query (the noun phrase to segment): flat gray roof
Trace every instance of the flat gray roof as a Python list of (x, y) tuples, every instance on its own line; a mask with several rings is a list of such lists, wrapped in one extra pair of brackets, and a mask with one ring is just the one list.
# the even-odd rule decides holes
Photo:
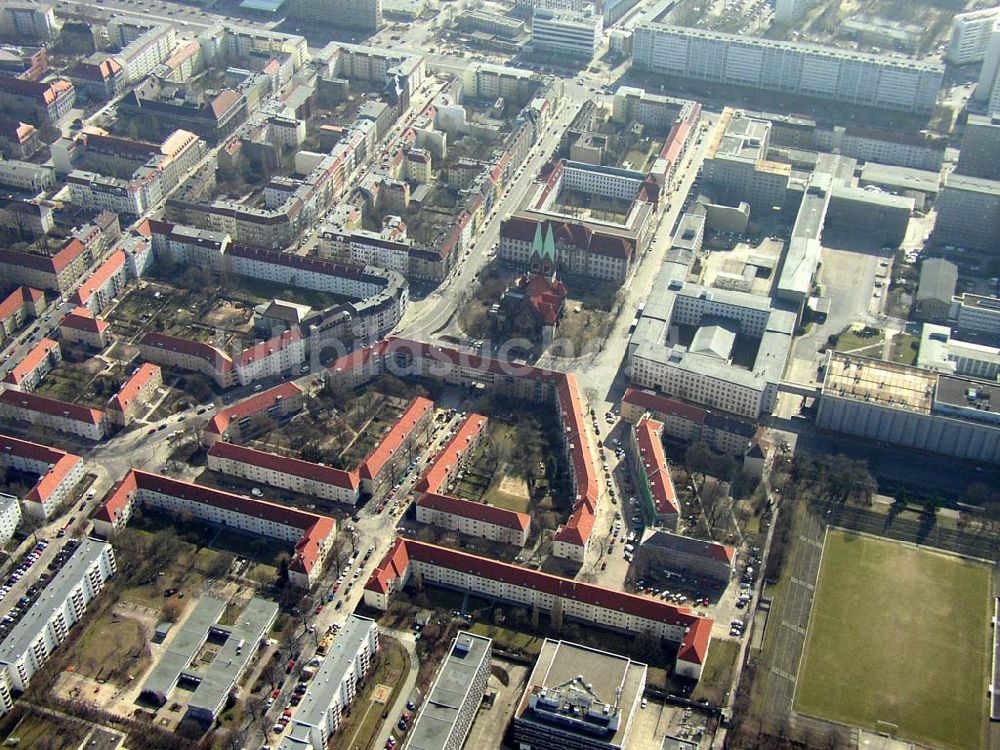
[(228, 637), (205, 672), (197, 673), (202, 680), (188, 701), (188, 707), (216, 715), (222, 708), (230, 691), (249, 662), (257, 652), (260, 641), (267, 633), (278, 614), (278, 603), (253, 597), (240, 614), (236, 623), (230, 627), (214, 626), (216, 630), (229, 631)]
[(13, 664), (30, 648), (33, 641), (52, 618), (56, 611), (64, 605), (72, 589), (83, 579), (85, 572), (111, 545), (106, 542), (90, 538), (86, 538), (42, 591), (39, 597), (11, 630), (0, 646), (0, 664)]
[(938, 378), (937, 387), (935, 391), (935, 401), (941, 403), (982, 413), (984, 418), (991, 418), (995, 420), (1000, 411), (1000, 385), (980, 380), (974, 380), (958, 376), (942, 375)]
[(352, 614), (336, 637), (327, 655), (323, 660), (297, 710), (286, 734), (279, 745), (277, 750), (299, 750), (303, 743), (309, 743), (309, 730), (322, 722), (344, 680), (345, 675), (365, 641), (370, 638), (371, 630), (378, 627), (372, 619)]
[(439, 669), (426, 701), (411, 729), (406, 746), (407, 750), (442, 750), (446, 747), (461, 708), (484, 661), (489, 661), (492, 640), (463, 630), (457, 636), (446, 659)]
[(905, 167), (880, 164), (875, 162), (868, 162), (862, 167), (861, 182), (885, 186), (897, 189), (911, 190), (931, 194), (937, 193), (940, 186), (940, 174), (936, 172)]
[(207, 638), (210, 627), (218, 621), (226, 607), (226, 602), (211, 596), (204, 596), (198, 602), (180, 629), (175, 629), (174, 635), (165, 651), (147, 678), (141, 692), (149, 693), (166, 698)]
[[(599, 711), (603, 706), (607, 706), (612, 720), (609, 725), (609, 732), (613, 729), (613, 735), (601, 738), (612, 747), (623, 745), (638, 703), (641, 699), (646, 683), (647, 665), (616, 654), (601, 651), (570, 642), (545, 639), (515, 715), (518, 719), (545, 724), (549, 723), (547, 715), (531, 709), (530, 704), (531, 697), (542, 693), (558, 695), (566, 694), (581, 699)], [(572, 725), (561, 722), (557, 725), (562, 732), (573, 734)]]
[[(176, 633), (143, 687), (142, 692), (166, 699), (182, 675), (200, 682), (188, 700), (188, 708), (216, 715), (243, 670), (256, 653), (259, 642), (266, 634), (277, 615), (277, 603), (253, 597), (243, 610), (233, 626), (223, 626), (216, 624), (226, 608), (226, 602), (212, 596), (205, 596), (200, 600), (182, 627)], [(209, 665), (192, 667), (191, 664), (211, 632), (226, 634), (226, 639)]]
[(945, 187), (948, 188), (970, 192), (986, 193), (995, 195), (1000, 193), (1000, 181), (986, 179), (959, 174), (952, 172), (945, 181)]

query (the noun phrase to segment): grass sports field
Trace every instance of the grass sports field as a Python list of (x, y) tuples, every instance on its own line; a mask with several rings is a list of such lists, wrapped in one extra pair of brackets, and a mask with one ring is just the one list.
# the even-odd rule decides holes
[(990, 649), (990, 568), (983, 564), (893, 542), (829, 530), (795, 696), (796, 711), (873, 729), (884, 729), (879, 722), (896, 724), (895, 736), (935, 747), (963, 750), (984, 747), (987, 720), (986, 689)]

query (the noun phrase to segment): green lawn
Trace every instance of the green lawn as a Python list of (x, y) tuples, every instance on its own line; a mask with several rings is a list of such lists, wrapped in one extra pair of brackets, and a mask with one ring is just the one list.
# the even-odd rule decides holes
[(739, 651), (739, 643), (731, 640), (713, 639), (709, 649), (707, 661), (700, 679), (691, 696), (693, 700), (705, 699), (714, 705), (724, 705), (732, 678), (732, 674)]
[(906, 365), (914, 365), (917, 359), (919, 348), (920, 338), (914, 335), (905, 333), (894, 336), (890, 345), (890, 357), (891, 361)]
[(850, 326), (837, 335), (836, 352), (855, 352), (860, 355), (877, 358), (881, 358), (881, 346), (884, 342), (885, 337), (883, 331), (878, 329), (870, 329), (875, 332), (870, 335), (863, 335), (865, 329), (859, 325), (856, 331), (854, 326)]
[(530, 502), (528, 498), (523, 496), (504, 492), (495, 485), (484, 494), (483, 499), (495, 506), (516, 512), (524, 513), (528, 513), (530, 509)]
[(985, 688), (989, 666), (990, 638), (990, 570), (987, 565), (901, 544), (832, 530), (828, 535), (795, 697), (795, 710), (877, 730), (879, 721), (898, 725), (897, 736), (935, 747), (962, 750), (985, 747), (987, 709)]

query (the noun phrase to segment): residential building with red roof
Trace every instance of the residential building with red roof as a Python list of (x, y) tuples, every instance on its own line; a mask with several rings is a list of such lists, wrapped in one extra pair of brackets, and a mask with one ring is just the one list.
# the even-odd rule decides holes
[(22, 499), (25, 513), (35, 518), (50, 518), (61, 505), (68, 500), (74, 500), (73, 490), (84, 477), (83, 462), (80, 457), (55, 448), (0, 434), (0, 464), (6, 468), (26, 473), (38, 475), (38, 481)]
[(22, 286), (16, 289), (0, 303), (0, 343), (4, 343), (31, 318), (38, 318), (45, 305), (44, 295), (40, 290)]
[(420, 497), (416, 505), (416, 520), (467, 535), (521, 547), (527, 544), (531, 523), (531, 515), (502, 508), (483, 502), (477, 502), (442, 493), (427, 492)]
[(157, 391), (163, 385), (161, 368), (157, 365), (149, 363), (143, 363), (133, 373), (121, 388), (117, 394), (110, 399), (107, 410), (110, 420), (115, 424), (122, 426), (127, 426), (137, 419), (150, 403)]
[(43, 144), (38, 128), (15, 117), (0, 117), (0, 152), (8, 158), (26, 160), (40, 150)]
[(95, 533), (110, 539), (126, 525), (137, 505), (156, 509), (173, 515), (185, 511), (202, 520), (248, 534), (264, 536), (294, 545), (294, 552), (289, 567), (289, 576), (292, 583), (307, 589), (320, 577), (324, 563), (336, 537), (336, 523), (333, 518), (178, 480), (149, 472), (133, 470), (108, 493), (93, 517)]
[(355, 505), (360, 498), (360, 482), (357, 470), (346, 471), (323, 465), (241, 446), (219, 440), (208, 450), (208, 468), (227, 475), (337, 502)]
[(304, 403), (304, 392), (295, 382), (287, 381), (220, 410), (206, 425), (205, 438), (209, 445), (219, 439), (237, 441), (244, 437), (245, 430), (250, 427), (253, 418), (258, 415), (264, 415), (273, 419), (280, 419), (300, 411)]
[(437, 493), (453, 479), (463, 460), (474, 451), (485, 431), (486, 417), (471, 412), (462, 421), (455, 430), (453, 434), (431, 462), (424, 474), (415, 485), (414, 491), (424, 493)]
[(560, 421), (567, 461), (570, 467), (574, 493), (573, 510), (569, 519), (556, 533), (553, 554), (581, 562), (585, 557), (594, 523), (593, 516), (600, 490), (597, 473), (586, 430), (586, 420), (574, 376), (562, 373), (498, 360), (471, 353), (401, 338), (390, 337), (337, 361), (327, 369), (327, 375), (333, 382), (354, 388), (386, 372), (403, 377), (420, 377), (469, 388), (481, 387), (496, 391), (512, 398), (553, 405)]
[(91, 58), (85, 59), (70, 68), (66, 73), (67, 78), (73, 83), (79, 97), (95, 101), (106, 101), (123, 92), (127, 84), (127, 77), (121, 64), (113, 57), (109, 56), (102, 59), (94, 59), (100, 56), (96, 55)]
[(93, 260), (89, 246), (77, 237), (73, 237), (61, 249), (51, 256), (34, 253), (0, 249), (0, 275), (14, 283), (50, 291), (64, 292), (79, 281)]
[(0, 108), (10, 112), (18, 112), (18, 116), (22, 117), (36, 125), (54, 123), (70, 111), (75, 101), (75, 91), (73, 86), (68, 80), (56, 80), (47, 82), (33, 81), (0, 74)]
[(105, 412), (71, 403), (6, 388), (0, 392), (0, 417), (32, 424), (37, 424), (59, 431), (77, 435), (93, 441), (100, 441), (109, 431), (109, 421)]
[(527, 544), (531, 521), (529, 515), (454, 496), (449, 484), (464, 461), (478, 446), (485, 431), (486, 417), (473, 413), (466, 416), (453, 435), (431, 463), (413, 489), (420, 494), (416, 506), (416, 518), (418, 522), (430, 524), (469, 535), (523, 547)]
[(111, 300), (125, 288), (129, 281), (129, 277), (125, 254), (122, 250), (118, 250), (113, 253), (99, 266), (93, 272), (79, 287), (71, 296), (70, 301), (82, 306), (95, 313), (99, 313), (108, 305)]
[(675, 489), (670, 473), (662, 440), (663, 425), (645, 415), (630, 429), (628, 442), (641, 508), (646, 525), (675, 526), (679, 513), (679, 506)]
[(707, 409), (703, 407), (659, 394), (653, 391), (629, 387), (623, 396), (621, 410), (623, 420), (633, 425), (647, 412), (663, 425), (663, 435), (688, 442), (705, 442), (712, 450), (742, 457), (750, 447), (756, 431), (756, 424), (748, 419), (720, 411)]
[(188, 370), (200, 373), (210, 378), (221, 388), (231, 387), (236, 382), (232, 359), (218, 348), (210, 345), (157, 332), (147, 332), (139, 341), (140, 355), (144, 360), (158, 364), (164, 367)]
[(648, 633), (680, 645), (674, 672), (695, 679), (699, 678), (708, 653), (713, 620), (699, 615), (691, 609), (675, 606), (652, 597), (630, 594), (419, 541), (399, 538), (365, 584), (364, 604), (385, 611), (388, 607), (391, 596), (404, 588), (412, 575), (419, 571), (424, 583), (437, 585), (482, 596), (508, 604), (550, 612), (556, 600), (561, 600), (563, 616), (586, 624), (630, 634)]
[(733, 573), (736, 560), (736, 551), (733, 547), (712, 541), (693, 538), (663, 530), (649, 529), (638, 546), (638, 561), (641, 574), (651, 580), (662, 580), (664, 570), (694, 577), (703, 578), (724, 585), (729, 581)]
[(42, 338), (8, 373), (4, 379), (4, 383), (11, 387), (27, 393), (33, 392), (45, 376), (55, 368), (62, 359), (61, 349), (58, 342), (48, 338)]
[(62, 343), (74, 343), (83, 345), (96, 350), (104, 350), (110, 343), (110, 324), (86, 308), (78, 307), (63, 317), (59, 326), (60, 335)]
[(368, 496), (380, 498), (402, 473), (402, 469), (413, 459), (416, 446), (427, 442), (430, 437), (429, 427), (434, 413), (434, 402), (424, 397), (416, 396), (408, 405), (400, 417), (385, 436), (362, 462), (357, 469), (361, 482), (362, 491)]
[(207, 433), (214, 435), (208, 455), (208, 468), (221, 473), (354, 506), (364, 495), (380, 497), (410, 459), (412, 446), (429, 436), (425, 430), (433, 413), (433, 402), (423, 397), (413, 399), (400, 418), (359, 465), (348, 471), (233, 444), (225, 441), (240, 434), (230, 429), (235, 422), (249, 422), (255, 414), (274, 414), (297, 398), (295, 410), (302, 407), (301, 389), (289, 383), (253, 397), (218, 414), (208, 426)]
[(266, 378), (278, 375), (284, 371), (299, 368), (306, 359), (305, 341), (297, 327), (293, 327), (266, 341), (254, 345), (237, 354), (232, 361), (235, 377), (240, 386), (245, 386)]

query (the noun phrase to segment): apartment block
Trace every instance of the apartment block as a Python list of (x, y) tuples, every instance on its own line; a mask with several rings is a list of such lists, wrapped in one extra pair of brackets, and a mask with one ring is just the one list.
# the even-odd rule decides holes
[(36, 194), (54, 187), (56, 183), (55, 174), (51, 167), (15, 160), (0, 160), (0, 184), (21, 191)]
[(962, 139), (958, 165), (956, 171), (961, 174), (994, 181), (1000, 180), (1000, 113), (993, 116), (969, 113)]
[(347, 28), (375, 31), (383, 26), (382, 0), (292, 0), (288, 15), (294, 18), (327, 22), (334, 20), (336, 25)]
[(536, 607), (543, 612), (550, 612), (554, 606), (561, 606), (563, 617), (589, 625), (627, 633), (645, 633), (679, 644), (675, 665), (676, 674), (698, 679), (710, 645), (713, 619), (699, 616), (691, 610), (647, 597), (629, 594), (418, 541), (399, 538), (367, 582), (364, 597), (365, 604), (385, 611), (394, 592), (402, 590), (415, 571), (420, 571), (424, 583), (472, 593), (515, 606)]
[(24, 286), (20, 286), (4, 299), (0, 304), (0, 344), (5, 343), (30, 319), (39, 317), (45, 305), (44, 294), (39, 290)]
[(0, 112), (26, 120), (36, 126), (52, 124), (68, 113), (75, 103), (75, 89), (68, 80), (57, 80), (49, 82), (41, 82), (20, 79), (12, 76), (0, 76)]
[(208, 468), (224, 474), (336, 502), (355, 505), (360, 498), (360, 484), (356, 472), (351, 472), (249, 448), (222, 441), (216, 441), (208, 451)]
[(675, 526), (680, 511), (679, 504), (662, 442), (663, 424), (643, 415), (629, 431), (629, 446), (633, 468), (637, 481), (640, 505), (647, 526)]
[(220, 439), (234, 441), (249, 437), (246, 433), (252, 426), (253, 419), (258, 415), (276, 420), (283, 419), (301, 410), (304, 402), (303, 390), (293, 382), (288, 381), (254, 395), (242, 401), (219, 410), (206, 427), (206, 442), (211, 444)]
[(715, 451), (742, 457), (750, 447), (757, 427), (754, 421), (706, 409), (680, 400), (667, 397), (654, 392), (630, 387), (623, 396), (621, 409), (622, 419), (631, 424), (636, 424), (647, 412), (663, 426), (663, 434), (689, 443), (704, 442)]
[(5, 544), (12, 539), (22, 518), (22, 513), (19, 499), (15, 496), (0, 492), (0, 543)]
[(868, 54), (812, 44), (778, 41), (643, 21), (636, 26), (633, 41), (633, 63), (639, 69), (680, 78), (769, 90), (861, 106), (927, 114), (934, 109), (943, 80), (944, 68), (941, 64), (918, 62), (904, 58)]
[(5, 713), (11, 709), (9, 690), (25, 691), (34, 675), (67, 637), (70, 630), (83, 619), (87, 606), (101, 593), (106, 581), (117, 571), (114, 553), (109, 543), (85, 538), (60, 571), (48, 582), (35, 602), (14, 626), (0, 645), (0, 680), (4, 685), (0, 710)]
[(110, 426), (105, 412), (8, 388), (0, 392), (0, 416), (22, 422), (41, 425), (58, 431), (76, 435), (94, 441), (102, 440), (108, 432)]
[(73, 491), (84, 476), (83, 463), (80, 457), (55, 448), (0, 434), (0, 465), (23, 473), (38, 475), (38, 480), (32, 488), (22, 499), (25, 515), (38, 519), (49, 519), (63, 503), (75, 499)]
[(8, 373), (4, 379), (4, 383), (9, 387), (28, 393), (33, 392), (45, 376), (55, 368), (62, 359), (61, 349), (58, 342), (48, 338), (42, 338)]
[(937, 202), (937, 216), (932, 237), (935, 244), (962, 247), (972, 250), (993, 251), (1000, 242), (1000, 181), (965, 176), (953, 172), (946, 180)]
[(177, 480), (148, 472), (133, 470), (109, 492), (94, 517), (95, 532), (109, 538), (126, 525), (137, 505), (146, 505), (169, 513), (190, 512), (194, 517), (248, 534), (266, 536), (294, 545), (294, 554), (289, 567), (289, 577), (293, 584), (305, 588), (311, 586), (319, 577), (336, 535), (336, 522), (332, 518)]
[(351, 614), (338, 633), (329, 651), (324, 658), (304, 695), (276, 750), (298, 750), (327, 747), (331, 736), (336, 732), (357, 696), (358, 689), (373, 667), (379, 648), (379, 627), (369, 618)]
[(107, 412), (112, 423), (123, 427), (129, 425), (137, 419), (148, 409), (156, 392), (163, 385), (161, 368), (155, 364), (143, 363), (132, 374), (114, 397), (109, 401)]
[(110, 325), (104, 320), (85, 308), (77, 308), (64, 316), (59, 325), (60, 338), (65, 343), (79, 344), (97, 350), (103, 350), (108, 346), (111, 340)]
[(593, 59), (598, 52), (602, 37), (603, 25), (603, 17), (590, 11), (557, 10), (535, 7), (532, 16), (531, 41), (534, 51), (549, 54), (581, 59), (588, 61)]
[(484, 696), (491, 670), (492, 639), (461, 630), (455, 638), (415, 719), (403, 748), (415, 750), (461, 750)]
[(952, 22), (951, 35), (946, 55), (948, 61), (955, 65), (964, 65), (984, 60), (992, 31), (996, 22), (1000, 19), (1000, 8), (995, 7), (956, 14)]
[(0, 11), (0, 26), (6, 34), (19, 38), (35, 41), (48, 41), (54, 39), (58, 33), (53, 6), (49, 4), (30, 0), (8, 0)]

